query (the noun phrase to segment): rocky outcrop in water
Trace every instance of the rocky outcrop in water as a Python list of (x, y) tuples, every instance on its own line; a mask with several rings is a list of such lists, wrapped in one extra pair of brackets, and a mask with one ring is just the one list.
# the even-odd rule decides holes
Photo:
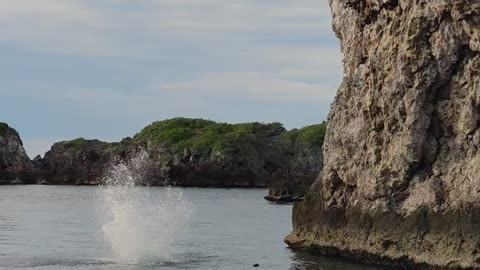
[(200, 119), (177, 118), (153, 123), (132, 138), (126, 138), (120, 142), (110, 143), (94, 140), (78, 139), (60, 142), (53, 145), (43, 158), (38, 156), (32, 162), (26, 154), (18, 133), (4, 124), (0, 124), (0, 184), (15, 184), (32, 183), (58, 185), (95, 185), (102, 184), (104, 179), (116, 165), (134, 163), (140, 154), (142, 158), (141, 164), (132, 164), (132, 168), (142, 168), (137, 174), (143, 179), (136, 179), (136, 184), (159, 186), (168, 184), (189, 187), (270, 187), (270, 194), (265, 198), (271, 201), (288, 202), (301, 199), (321, 169), (321, 148), (325, 131), (325, 124), (309, 126), (299, 130), (286, 131), (280, 123), (264, 124), (258, 123), (236, 124), (218, 123)]
[(36, 172), (34, 166), (27, 155), (23, 146), (23, 143), (17, 131), (9, 126), (5, 123), (0, 123), (0, 184), (27, 184), (35, 182)]
[(480, 268), (480, 156), (480, 75), (480, 2), (475, 0), (420, 0), (416, 1), (396, 0), (330, 0), (334, 30), (340, 40), (344, 58), (344, 79), (331, 110), (324, 150), (324, 168), (320, 178), (314, 184), (303, 202), (295, 205), (293, 216), (294, 230), (285, 240), (290, 246), (320, 253), (340, 255), (371, 262), (406, 266), (412, 264), (444, 268)]
[(321, 169), (321, 143), (323, 139), (324, 130), (318, 130), (313, 126), (300, 133), (295, 131), (287, 132), (279, 123), (267, 124), (256, 123), (240, 124), (227, 124), (198, 119), (177, 118), (154, 123), (148, 126), (133, 138), (124, 140), (119, 143), (108, 143), (95, 140), (76, 139), (72, 141), (56, 143), (37, 164), (42, 172), (40, 183), (47, 184), (60, 184), (93, 185), (100, 184), (105, 171), (115, 164), (128, 162), (140, 152), (144, 151), (148, 157), (143, 161), (141, 179), (136, 183), (147, 185), (176, 185), (188, 187), (265, 187), (271, 184), (274, 190), (281, 190), (281, 196), (269, 198), (271, 200), (283, 200), (291, 194), (297, 198), (302, 197)]
[(75, 140), (60, 142), (53, 145), (50, 151), (46, 153), (44, 158), (35, 162), (41, 173), (37, 181), (41, 184), (55, 184), (59, 185), (63, 184), (72, 185), (95, 185), (100, 184), (105, 171), (113, 159), (117, 154), (121, 155), (120, 144), (112, 144), (96, 140), (87, 140), (80, 138)]

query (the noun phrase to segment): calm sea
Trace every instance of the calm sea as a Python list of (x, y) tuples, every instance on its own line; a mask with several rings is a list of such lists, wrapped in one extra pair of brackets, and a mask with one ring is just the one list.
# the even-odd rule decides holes
[[(271, 204), (264, 200), (265, 190), (231, 189), (182, 189), (134, 187), (110, 188), (104, 187), (40, 186), (1, 186), (0, 191), (0, 269), (36, 269), (40, 270), (71, 269), (79, 270), (94, 269), (127, 269), (132, 270), (149, 269), (277, 269), (367, 270), (375, 268), (318, 257), (292, 251), (286, 247), (282, 240), (291, 230), (291, 206)], [(253, 264), (259, 264), (259, 268), (254, 268)]]

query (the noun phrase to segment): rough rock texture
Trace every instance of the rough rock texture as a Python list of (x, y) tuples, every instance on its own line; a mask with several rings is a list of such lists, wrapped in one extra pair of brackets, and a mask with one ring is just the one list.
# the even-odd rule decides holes
[(258, 151), (256, 155), (246, 157), (240, 154), (229, 156), (217, 155), (214, 153), (207, 157), (202, 156), (194, 149), (187, 148), (179, 152), (163, 146), (154, 146), (150, 145), (146, 148), (149, 155), (151, 162), (149, 169), (152, 181), (158, 184), (165, 184), (176, 185), (188, 187), (266, 187), (271, 181), (273, 173), (283, 166), (285, 161), (275, 150), (265, 147)]
[(35, 176), (36, 172), (34, 166), (27, 155), (20, 137), (16, 130), (15, 130), (4, 123), (0, 123), (0, 184), (27, 184), (35, 182)]
[(304, 202), (295, 205), (293, 214), (294, 230), (285, 240), (290, 246), (328, 254), (336, 254), (377, 263), (392, 263), (403, 266), (414, 263), (446, 268), (480, 268), (480, 125), (480, 1), (473, 0), (330, 0), (333, 17), (333, 28), (341, 42), (341, 48), (344, 54), (344, 79), (331, 110), (324, 150), (324, 169), (318, 181), (313, 185)]
[(108, 166), (114, 158), (116, 150), (111, 144), (95, 140), (85, 140), (80, 138), (72, 141), (59, 142), (53, 145), (50, 151), (46, 153), (44, 158), (40, 160), (35, 160), (35, 164), (39, 167), (41, 174), (37, 181), (39, 184), (50, 184), (89, 185), (96, 185), (100, 183)]
[(106, 171), (116, 164), (121, 163), (127, 164), (141, 152), (145, 152), (146, 157), (142, 159), (142, 179), (137, 180), (137, 184), (160, 186), (167, 184), (189, 187), (266, 187), (281, 168), (288, 166), (287, 157), (272, 149), (264, 148), (257, 157), (246, 159), (240, 155), (226, 157), (213, 155), (207, 158), (200, 156), (195, 150), (187, 148), (182, 151), (177, 151), (165, 146), (149, 144), (145, 145), (128, 142), (123, 142), (122, 144), (102, 142), (97, 140), (82, 140), (80, 144), (73, 141), (56, 143), (43, 159), (35, 162), (42, 173), (38, 183), (45, 184), (90, 185), (101, 184)]
[(287, 157), (286, 165), (273, 175), (273, 179), (269, 186), (269, 194), (265, 198), (265, 200), (282, 203), (289, 203), (302, 200), (312, 184), (316, 179), (322, 168), (323, 162), (321, 145), (312, 145), (299, 142), (293, 142), (279, 147)]

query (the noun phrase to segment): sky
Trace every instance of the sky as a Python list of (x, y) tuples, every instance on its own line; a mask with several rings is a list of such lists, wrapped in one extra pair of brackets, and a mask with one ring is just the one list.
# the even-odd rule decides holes
[(321, 122), (326, 119), (333, 98), (342, 78), (342, 65), (338, 42), (331, 29), (330, 11), (326, 0), (61, 0), (0, 0), (0, 111), (1, 119), (19, 131), (28, 154), (32, 157), (47, 152), (54, 142), (81, 137), (113, 141), (135, 134), (151, 122), (179, 116), (211, 119), (222, 122), (280, 122), (290, 129)]

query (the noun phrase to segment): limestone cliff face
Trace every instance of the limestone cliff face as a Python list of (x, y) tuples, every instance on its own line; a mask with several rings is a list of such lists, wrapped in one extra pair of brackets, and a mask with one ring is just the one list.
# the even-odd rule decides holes
[(295, 206), (293, 216), (294, 230), (286, 240), (290, 246), (330, 254), (338, 254), (379, 263), (393, 262), (400, 266), (415, 263), (450, 268), (480, 267), (480, 128), (480, 1), (473, 0), (330, 0), (334, 30), (341, 42), (341, 48), (344, 55), (344, 81), (339, 89), (330, 114), (327, 135), (324, 147), (324, 168), (320, 178), (312, 187), (305, 201)]
[(35, 182), (35, 168), (27, 155), (20, 137), (16, 130), (15, 130), (4, 123), (0, 123), (0, 184), (20, 184), (24, 183), (27, 184)]

